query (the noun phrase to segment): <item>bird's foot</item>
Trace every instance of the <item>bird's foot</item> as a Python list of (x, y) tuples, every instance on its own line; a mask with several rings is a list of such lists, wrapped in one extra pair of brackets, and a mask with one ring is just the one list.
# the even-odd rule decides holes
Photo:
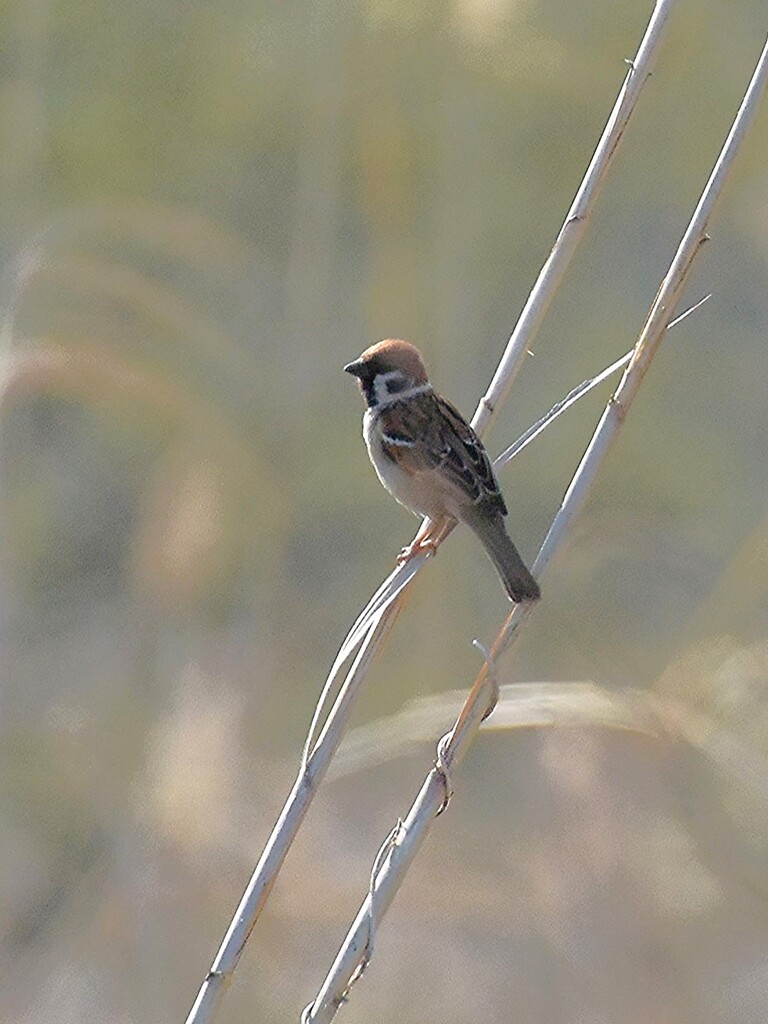
[(441, 526), (428, 520), (427, 523), (422, 525), (413, 541), (401, 550), (397, 557), (397, 564), (402, 565), (421, 554), (428, 553), (435, 554), (440, 540)]
[(419, 555), (430, 552), (435, 555), (438, 545), (437, 538), (427, 537), (420, 541), (414, 541), (402, 549), (399, 553), (396, 560), (398, 565), (402, 565), (411, 560)]

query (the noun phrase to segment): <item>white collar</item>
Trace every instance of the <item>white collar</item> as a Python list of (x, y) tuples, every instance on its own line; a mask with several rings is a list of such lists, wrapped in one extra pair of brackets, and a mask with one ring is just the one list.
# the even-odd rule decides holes
[(391, 394), (388, 391), (386, 385), (386, 375), (379, 375), (375, 381), (375, 386), (374, 391), (376, 402), (374, 408), (378, 410), (397, 402), (409, 399), (420, 394), (429, 392), (433, 389), (428, 382), (424, 384), (412, 387), (402, 391)]

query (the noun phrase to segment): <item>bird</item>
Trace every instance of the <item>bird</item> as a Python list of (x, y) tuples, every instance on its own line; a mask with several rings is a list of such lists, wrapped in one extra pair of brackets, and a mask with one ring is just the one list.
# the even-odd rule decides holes
[(452, 405), (432, 388), (420, 351), (403, 339), (384, 339), (366, 349), (357, 359), (344, 366), (345, 371), (357, 377), (366, 406), (363, 422), (363, 435), (371, 461), (381, 483), (401, 504), (419, 516), (429, 517), (412, 543), (401, 552), (398, 561), (404, 562), (430, 549), (434, 552), (444, 528), (457, 522), (466, 524), (478, 537), (497, 572), (509, 598), (516, 603), (536, 601), (541, 591), (507, 532), (505, 524), (507, 509), (485, 448), (472, 427)]

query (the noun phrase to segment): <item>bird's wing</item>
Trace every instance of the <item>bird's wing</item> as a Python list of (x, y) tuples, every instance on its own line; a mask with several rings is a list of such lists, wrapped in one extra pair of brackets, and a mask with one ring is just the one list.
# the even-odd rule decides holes
[(486, 506), (490, 510), (506, 515), (507, 510), (484, 446), (472, 428), (449, 402), (432, 392), (386, 406), (381, 413), (382, 447), (385, 455), (406, 472), (417, 473), (433, 470), (440, 472), (446, 482), (458, 491), (467, 503)]

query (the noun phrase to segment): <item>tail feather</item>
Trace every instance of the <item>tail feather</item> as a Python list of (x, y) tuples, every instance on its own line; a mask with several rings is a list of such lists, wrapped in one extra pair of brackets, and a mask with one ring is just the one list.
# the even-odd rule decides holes
[(479, 513), (464, 520), (471, 527), (481, 541), (497, 572), (510, 599), (517, 603), (537, 600), (540, 596), (540, 587), (528, 569), (514, 544), (507, 533), (503, 517), (499, 514), (491, 515)]

